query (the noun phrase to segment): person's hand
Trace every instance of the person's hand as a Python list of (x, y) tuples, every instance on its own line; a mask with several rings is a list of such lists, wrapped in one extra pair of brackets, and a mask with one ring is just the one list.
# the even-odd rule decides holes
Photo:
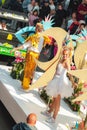
[(9, 52), (12, 53), (14, 52), (17, 51), (17, 48), (14, 48)]

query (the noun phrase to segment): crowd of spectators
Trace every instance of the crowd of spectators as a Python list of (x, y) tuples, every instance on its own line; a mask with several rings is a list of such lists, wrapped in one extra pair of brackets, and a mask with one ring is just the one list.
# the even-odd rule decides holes
[(81, 20), (85, 21), (83, 23), (85, 26), (87, 23), (87, 0), (4, 0), (4, 4), (0, 6), (2, 7), (1, 8), (10, 10), (24, 13), (26, 16), (27, 14), (27, 16), (29, 20), (28, 25), (33, 26), (34, 26), (35, 22), (36, 19), (41, 20), (46, 19), (44, 18), (48, 15), (50, 16), (54, 19), (54, 23), (53, 27), (60, 27), (65, 29), (71, 33), (71, 34), (75, 33), (77, 28), (78, 28), (79, 24), (80, 19)]
[[(23, 22), (18, 22), (14, 20), (11, 20), (10, 23), (10, 29), (15, 32), (16, 32), (22, 28), (28, 25), (29, 26), (35, 26), (38, 21), (46, 20), (45, 19), (45, 17), (49, 15), (50, 17), (51, 15), (51, 19), (53, 19), (54, 24), (51, 26), (56, 27), (60, 27), (64, 29), (71, 35), (75, 34), (76, 35), (80, 33), (82, 31), (80, 30), (86, 29), (87, 31), (87, 0), (0, 0), (3, 1), (1, 5), (1, 3), (0, 1), (1, 8), (6, 10), (10, 10), (14, 12), (23, 13), (23, 15), (27, 16), (28, 20), (27, 25), (22, 23)], [(54, 48), (57, 48), (53, 45), (49, 47), (44, 47), (46, 48), (45, 54), (46, 53), (47, 55), (51, 54), (48, 58), (48, 60), (52, 59), (54, 55)], [(2, 22), (0, 18), (0, 29), (7, 30), (8, 30), (7, 25), (6, 27), (8, 21), (2, 20)], [(75, 39), (71, 39), (74, 40), (75, 42)]]

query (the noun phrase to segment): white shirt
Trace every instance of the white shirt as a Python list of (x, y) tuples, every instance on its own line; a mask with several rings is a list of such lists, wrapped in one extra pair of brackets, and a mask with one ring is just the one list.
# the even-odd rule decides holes
[(32, 4), (28, 4), (28, 12), (31, 13), (32, 13), (34, 6)]
[(55, 5), (49, 5), (49, 6), (51, 10), (55, 10)]

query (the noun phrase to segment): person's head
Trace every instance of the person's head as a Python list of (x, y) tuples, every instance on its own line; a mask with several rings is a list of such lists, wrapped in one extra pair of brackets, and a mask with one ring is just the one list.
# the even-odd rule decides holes
[(37, 23), (36, 26), (36, 30), (35, 28), (36, 32), (37, 33), (42, 32), (44, 29), (42, 24), (41, 23)]
[(6, 26), (6, 21), (2, 20), (2, 28), (4, 29)]
[(27, 118), (27, 123), (32, 126), (34, 126), (36, 124), (37, 118), (36, 114), (34, 113), (30, 113)]
[(85, 3), (87, 6), (87, 0), (84, 0), (82, 1), (84, 5)]
[(68, 60), (66, 59), (70, 58), (71, 54), (71, 50), (73, 49), (70, 48), (65, 46), (64, 48), (63, 46), (62, 56), (63, 60)]
[(36, 0), (35, 2), (35, 0), (31, 0), (31, 3), (34, 7), (35, 5)]
[(50, 10), (50, 15), (55, 15), (56, 12), (55, 9), (51, 9), (53, 10)]
[(35, 16), (38, 16), (38, 11), (35, 9), (33, 12), (34, 17)]
[(78, 13), (74, 12), (72, 14), (72, 19), (77, 19), (77, 14)]
[(62, 10), (63, 8), (62, 4), (60, 2), (58, 5), (58, 10)]
[(81, 30), (85, 28), (86, 24), (84, 20), (80, 20), (79, 23), (79, 29)]
[(49, 0), (50, 5), (51, 4), (54, 4), (54, 0)]
[(45, 6), (49, 6), (49, 1), (47, 0), (45, 0), (44, 3)]
[(37, 0), (35, 3), (35, 6), (39, 6), (39, 2)]

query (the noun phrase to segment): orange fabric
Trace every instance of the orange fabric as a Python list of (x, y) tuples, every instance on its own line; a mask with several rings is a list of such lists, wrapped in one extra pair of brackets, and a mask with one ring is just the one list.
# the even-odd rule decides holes
[(32, 77), (33, 78), (34, 71), (36, 67), (36, 63), (34, 59), (34, 58), (38, 59), (39, 58), (39, 54), (35, 52), (31, 51), (27, 53), (26, 56), (26, 57), (25, 61), (26, 59), (25, 63), (24, 72), (24, 76), (22, 84), (23, 89), (29, 89), (29, 85), (31, 82)]

